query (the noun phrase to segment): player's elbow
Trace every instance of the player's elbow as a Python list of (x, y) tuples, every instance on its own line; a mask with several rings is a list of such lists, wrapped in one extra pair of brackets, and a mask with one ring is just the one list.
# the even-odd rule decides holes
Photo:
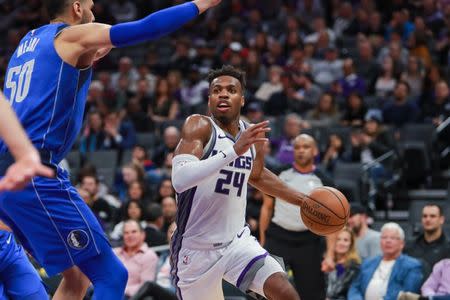
[(179, 176), (172, 174), (172, 184), (174, 189), (176, 193), (181, 193), (188, 189), (184, 183), (180, 180)]

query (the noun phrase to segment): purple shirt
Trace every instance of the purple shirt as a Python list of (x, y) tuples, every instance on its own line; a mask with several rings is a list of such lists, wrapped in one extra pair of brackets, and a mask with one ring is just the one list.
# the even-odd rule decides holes
[(434, 265), (432, 273), (423, 285), (421, 291), (423, 296), (437, 296), (450, 295), (450, 259), (443, 259)]
[(280, 163), (285, 164), (292, 164), (294, 161), (294, 148), (291, 141), (287, 140), (288, 139), (284, 139), (279, 143), (279, 147), (278, 150), (276, 154), (276, 158)]

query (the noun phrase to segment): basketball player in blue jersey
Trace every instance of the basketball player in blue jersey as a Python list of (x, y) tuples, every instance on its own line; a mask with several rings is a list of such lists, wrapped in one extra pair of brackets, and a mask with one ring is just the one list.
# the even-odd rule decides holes
[[(114, 254), (96, 218), (70, 183), (69, 174), (57, 165), (70, 150), (81, 127), (87, 92), (91, 79), (92, 63), (106, 54), (113, 47), (121, 47), (151, 40), (172, 32), (208, 9), (220, 3), (220, 0), (196, 0), (157, 12), (137, 21), (110, 26), (105, 24), (93, 23), (93, 0), (46, 0), (45, 5), (52, 20), (50, 24), (30, 31), (21, 41), (10, 60), (6, 74), (4, 91), (30, 139), (39, 152), (42, 161), (55, 169), (55, 178), (36, 177), (22, 191), (15, 193), (7, 192), (0, 195), (0, 217), (12, 229), (23, 245), (51, 275), (62, 272), (63, 279), (55, 294), (54, 299), (82, 299), (91, 281), (94, 287), (94, 299), (122, 299), (127, 279), (127, 271)], [(4, 161), (12, 160), (6, 145), (0, 142), (0, 152)]]
[[(283, 199), (290, 203), (300, 206), (306, 196), (283, 183), (279, 178), (264, 167), (263, 143), (267, 141), (264, 134), (269, 130), (267, 121), (252, 125), (247, 124), (240, 119), (240, 110), (244, 103), (245, 74), (229, 65), (221, 69), (212, 71), (209, 76), (209, 109), (212, 117), (194, 115), (188, 118), (183, 126), (181, 139), (176, 149), (173, 160), (172, 181), (177, 194), (178, 211), (177, 216), (177, 229), (172, 238), (171, 249), (172, 274), (179, 298), (187, 300), (211, 300), (224, 299), (222, 288), (222, 278), (244, 291), (252, 291), (269, 299), (289, 300), (300, 298), (278, 262), (268, 254), (250, 234), (250, 230), (245, 224), (245, 210), (247, 198), (247, 183), (267, 194)], [(308, 259), (308, 257), (300, 257), (297, 259)]]
[[(0, 118), (2, 121), (0, 124), (0, 136), (8, 146), (16, 162), (9, 166), (5, 176), (0, 181), (0, 191), (13, 190), (18, 190), (23, 187), (36, 175), (47, 176), (53, 176), (53, 171), (40, 163), (40, 158), (36, 150), (29, 141), (9, 105), (0, 92)], [(46, 299), (48, 296), (39, 276), (29, 261), (22, 247), (17, 245), (12, 234), (7, 226), (0, 222), (0, 299), (20, 299), (33, 300)], [(4, 167), (4, 161), (0, 159), (0, 168)]]

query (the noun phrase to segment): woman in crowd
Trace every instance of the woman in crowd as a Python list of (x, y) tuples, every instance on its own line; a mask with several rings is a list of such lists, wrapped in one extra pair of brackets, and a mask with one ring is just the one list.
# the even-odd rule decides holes
[(334, 253), (335, 257), (335, 269), (327, 274), (327, 300), (343, 300), (347, 299), (347, 293), (352, 281), (357, 275), (359, 271), (361, 260), (356, 250), (354, 233), (349, 228), (345, 228), (339, 232), (336, 240)]

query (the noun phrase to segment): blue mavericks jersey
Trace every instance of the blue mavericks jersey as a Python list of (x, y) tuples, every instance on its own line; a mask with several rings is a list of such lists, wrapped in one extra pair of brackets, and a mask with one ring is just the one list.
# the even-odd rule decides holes
[[(92, 68), (80, 70), (64, 62), (57, 53), (54, 47), (54, 39), (66, 25), (61, 23), (46, 25), (31, 31), (23, 38), (10, 60), (5, 79), (4, 92), (12, 107), (26, 131), (35, 148), (50, 151), (51, 163), (59, 163), (71, 149), (81, 128), (86, 98), (92, 75)], [(4, 142), (0, 140), (0, 152), (8, 152), (7, 148)]]

